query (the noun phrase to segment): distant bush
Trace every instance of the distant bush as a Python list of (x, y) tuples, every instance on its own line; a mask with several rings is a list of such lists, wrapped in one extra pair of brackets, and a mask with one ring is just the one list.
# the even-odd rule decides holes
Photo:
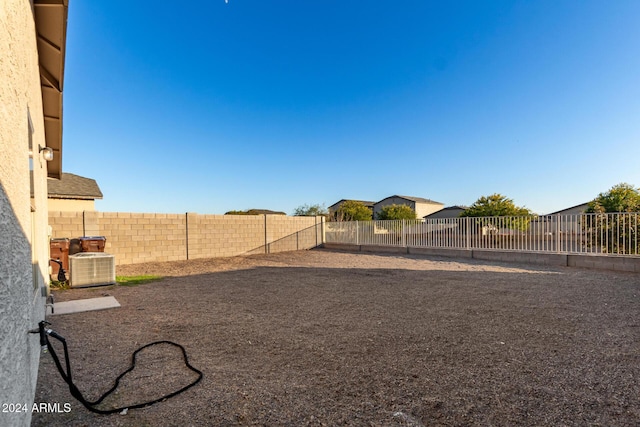
[(608, 191), (604, 193), (600, 193), (594, 200), (590, 202), (586, 211), (588, 213), (623, 212), (640, 212), (640, 189), (636, 188), (629, 184), (625, 183), (621, 183), (614, 186)]
[(298, 207), (294, 210), (294, 216), (327, 216), (328, 212), (325, 206), (317, 204), (309, 205), (305, 204)]
[(506, 216), (525, 216), (533, 214), (529, 209), (523, 207), (519, 207), (514, 204), (513, 200), (497, 193), (489, 196), (482, 196), (468, 208), (459, 215), (462, 217), (473, 217)]
[(266, 209), (248, 209), (250, 210), (242, 211), (235, 211), (237, 210), (225, 212), (225, 215), (262, 215), (266, 214), (271, 215), (286, 215), (286, 212), (268, 210)]
[(415, 211), (409, 206), (401, 204), (393, 204), (382, 207), (380, 211), (377, 215), (376, 219), (381, 220), (415, 220), (417, 216)]
[[(503, 220), (503, 224), (510, 229), (524, 231), (529, 227), (530, 222), (534, 215), (530, 210), (524, 207), (515, 206), (513, 200), (496, 193), (489, 196), (482, 196), (468, 208), (461, 213), (459, 217), (510, 217)], [(491, 230), (498, 231), (491, 220), (478, 220), (479, 225), (493, 227)]]
[(337, 221), (368, 221), (372, 220), (372, 210), (363, 203), (359, 201), (352, 200), (348, 200), (343, 202), (335, 213), (335, 217), (333, 219)]
[[(613, 186), (609, 191), (599, 194), (594, 200), (589, 203), (586, 213), (593, 213), (597, 215), (586, 217), (582, 228), (590, 233), (591, 239), (586, 243), (587, 247), (600, 247), (603, 253), (634, 254), (640, 254), (640, 241), (638, 237), (639, 227), (637, 215), (640, 210), (640, 190), (627, 183), (623, 183)], [(612, 213), (621, 213), (617, 215), (609, 215)]]

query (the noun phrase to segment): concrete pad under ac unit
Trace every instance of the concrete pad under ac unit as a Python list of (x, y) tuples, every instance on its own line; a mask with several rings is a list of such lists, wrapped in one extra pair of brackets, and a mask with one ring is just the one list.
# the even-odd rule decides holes
[(119, 302), (112, 296), (105, 297), (102, 297), (54, 303), (53, 306), (53, 313), (51, 313), (50, 307), (47, 307), (47, 315), (55, 315), (70, 314), (89, 311), (101, 310), (120, 307)]

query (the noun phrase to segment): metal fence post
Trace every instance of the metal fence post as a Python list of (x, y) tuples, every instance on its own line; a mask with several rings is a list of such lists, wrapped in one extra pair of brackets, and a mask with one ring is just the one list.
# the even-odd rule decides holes
[(466, 249), (469, 250), (471, 249), (471, 236), (470, 223), (470, 219), (469, 217), (465, 217), (465, 221), (466, 239)]
[(406, 247), (407, 245), (406, 236), (405, 221), (407, 220), (403, 219), (402, 222), (402, 239), (401, 241), (402, 247)]
[(187, 211), (185, 214), (185, 240), (186, 260), (189, 260), (189, 215)]
[[(359, 245), (363, 244), (408, 247), (412, 245), (439, 248), (463, 248), (467, 250), (482, 249), (499, 249), (511, 251), (529, 251), (547, 253), (584, 253), (626, 255), (640, 255), (640, 240), (635, 232), (640, 225), (640, 213), (590, 213), (578, 215), (565, 215), (557, 214), (540, 216), (536, 218), (516, 217), (485, 217), (479, 218), (467, 217), (448, 220), (428, 220), (419, 225), (415, 221), (397, 220), (369, 221), (364, 223), (368, 226), (359, 229), (362, 221), (353, 221), (337, 223), (326, 228), (324, 218), (320, 218), (322, 244), (326, 241), (327, 228), (332, 241)], [(519, 228), (526, 221), (531, 221), (523, 231)], [(265, 244), (267, 241), (266, 216), (265, 218)], [(270, 251), (267, 243), (266, 252)]]
[(267, 228), (267, 216), (268, 215), (264, 214), (264, 233), (265, 249), (265, 253), (268, 253), (268, 249)]
[(559, 214), (555, 214), (556, 230), (555, 229), (556, 236), (556, 251), (557, 253), (561, 252), (561, 244), (560, 233), (561, 229), (560, 222), (561, 218)]

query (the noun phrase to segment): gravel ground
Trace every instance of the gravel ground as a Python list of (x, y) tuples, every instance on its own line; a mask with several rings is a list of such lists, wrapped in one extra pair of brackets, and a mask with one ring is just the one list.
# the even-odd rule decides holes
[[(408, 256), (345, 253), (317, 250), (254, 256), (125, 266), (118, 267), (118, 275), (157, 274), (165, 278), (149, 284), (55, 291), (56, 301), (114, 295), (123, 307), (117, 309), (48, 317), (52, 328), (68, 340), (75, 383), (87, 398), (94, 399), (110, 388), (116, 376), (129, 367), (131, 355), (140, 346), (158, 340), (170, 340), (183, 345), (193, 366), (204, 372), (203, 381), (180, 395), (146, 408), (129, 410), (125, 415), (96, 415), (86, 410), (70, 394), (48, 354), (42, 356), (35, 402), (70, 404), (70, 412), (34, 413), (32, 426), (225, 426), (248, 425), (285, 426), (508, 426), (640, 426), (640, 276), (636, 274)], [(116, 393), (101, 408), (124, 406), (158, 398), (189, 383), (196, 376), (185, 367), (178, 349), (162, 344), (140, 352), (136, 368), (126, 375)]]

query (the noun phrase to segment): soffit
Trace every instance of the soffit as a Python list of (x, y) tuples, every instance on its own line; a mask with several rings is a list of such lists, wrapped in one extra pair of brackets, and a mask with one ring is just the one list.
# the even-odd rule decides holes
[(62, 172), (62, 105), (66, 36), (68, 9), (68, 0), (33, 0), (35, 25), (36, 25), (38, 51), (45, 127), (45, 135), (46, 145), (54, 150), (54, 159), (48, 163), (48, 177), (60, 179)]

